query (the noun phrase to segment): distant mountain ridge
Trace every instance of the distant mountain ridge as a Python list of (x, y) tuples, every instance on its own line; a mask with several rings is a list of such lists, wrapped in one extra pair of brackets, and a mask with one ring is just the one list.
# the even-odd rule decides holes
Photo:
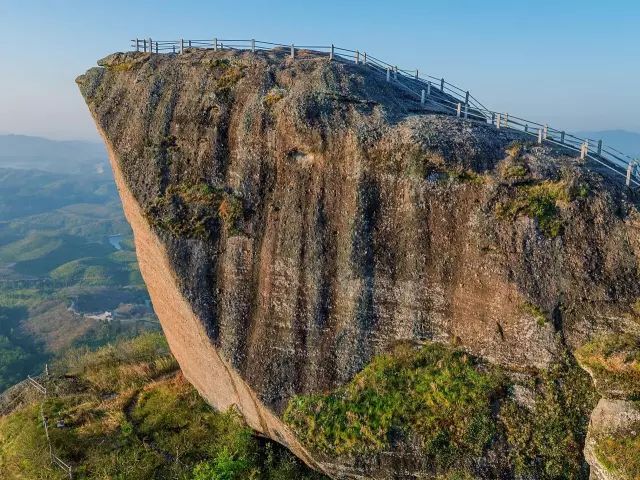
[(106, 152), (102, 144), (85, 141), (56, 141), (40, 137), (11, 134), (7, 135), (0, 135), (0, 168), (34, 169), (57, 173), (74, 173), (79, 174), (108, 172)]
[(604, 143), (613, 147), (629, 155), (636, 157), (640, 157), (640, 133), (617, 129), (615, 130), (587, 131), (578, 132), (577, 136), (598, 140), (602, 139)]

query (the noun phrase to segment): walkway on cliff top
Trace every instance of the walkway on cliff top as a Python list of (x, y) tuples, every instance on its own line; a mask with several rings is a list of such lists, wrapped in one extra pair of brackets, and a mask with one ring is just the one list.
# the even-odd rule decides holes
[(399, 69), (397, 65), (393, 65), (361, 51), (342, 48), (334, 45), (326, 46), (285, 44), (261, 41), (253, 39), (246, 40), (228, 39), (190, 40), (185, 39), (164, 41), (150, 39), (133, 39), (131, 47), (138, 51), (161, 54), (180, 54), (190, 49), (212, 49), (216, 51), (225, 49), (258, 51), (256, 50), (287, 49), (292, 59), (296, 59), (296, 52), (301, 50), (310, 51), (327, 56), (332, 60), (338, 60), (367, 66), (413, 96), (423, 105), (435, 103), (450, 113), (470, 121), (488, 123), (499, 129), (504, 128), (519, 131), (536, 139), (539, 144), (546, 143), (556, 145), (579, 154), (582, 160), (590, 159), (625, 181), (625, 186), (636, 189), (640, 188), (640, 161), (598, 140), (579, 137), (555, 128), (506, 113), (488, 109), (468, 91), (448, 82), (444, 78), (420, 73), (418, 70)]

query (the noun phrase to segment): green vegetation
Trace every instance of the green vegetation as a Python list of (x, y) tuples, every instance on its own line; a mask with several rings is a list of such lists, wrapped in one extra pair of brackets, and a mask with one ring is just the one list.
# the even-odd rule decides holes
[(589, 376), (570, 360), (554, 365), (524, 386), (532, 392), (535, 400), (533, 406), (524, 406), (511, 399), (506, 400), (500, 409), (499, 420), (504, 429), (513, 468), (517, 478), (557, 479), (586, 478), (586, 474), (582, 451), (590, 414), (597, 401)]
[(466, 468), (485, 451), (495, 433), (495, 424), (492, 415), (492, 403), (502, 387), (501, 376), (486, 368), (464, 352), (453, 350), (439, 344), (430, 344), (419, 350), (406, 346), (398, 346), (392, 354), (377, 357), (347, 385), (328, 395), (299, 396), (291, 400), (284, 417), (305, 443), (329, 455), (341, 455), (359, 453), (375, 453), (389, 448), (391, 442), (413, 435), (418, 435), (424, 453), (433, 463), (438, 471), (445, 472), (455, 467)]
[(606, 469), (616, 474), (621, 478), (630, 479), (636, 479), (640, 478), (640, 423), (632, 426), (625, 432), (621, 432), (614, 434), (603, 435), (596, 438), (595, 449), (595, 454), (598, 459)]
[(286, 91), (285, 89), (278, 87), (272, 87), (263, 98), (263, 103), (267, 108), (271, 108), (283, 98), (285, 97)]
[(189, 184), (184, 183), (177, 185), (171, 185), (163, 195), (157, 198), (151, 207), (147, 209), (146, 214), (150, 223), (175, 235), (180, 236), (205, 238), (211, 235), (222, 227), (227, 234), (232, 236), (240, 233), (239, 225), (243, 215), (242, 201), (239, 197), (221, 188), (217, 188), (205, 183)]
[(628, 334), (612, 334), (597, 337), (577, 350), (576, 357), (584, 368), (588, 369), (593, 376), (598, 390), (604, 393), (614, 393), (618, 395), (623, 395), (631, 399), (640, 399), (640, 337)]
[[(303, 441), (313, 450), (332, 456), (349, 455), (371, 455), (386, 450), (392, 450), (405, 442), (418, 443), (439, 478), (476, 478), (476, 461), (496, 445), (507, 451), (508, 461), (517, 478), (585, 478), (585, 465), (582, 459), (582, 450), (590, 413), (596, 400), (588, 375), (569, 360), (531, 377), (527, 385), (516, 386), (498, 369), (479, 362), (463, 352), (443, 345), (429, 344), (418, 350), (405, 346), (398, 347), (392, 353), (377, 357), (348, 384), (331, 393), (296, 397), (291, 400), (284, 417)], [(531, 393), (531, 403), (518, 401), (513, 393), (514, 388), (524, 388)]]
[[(94, 351), (83, 349), (70, 352), (54, 366), (55, 377), (47, 384), (53, 394), (43, 402), (43, 411), (49, 423), (49, 432), (54, 452), (73, 466), (75, 479), (102, 479), (106, 478), (134, 480), (159, 479), (310, 480), (323, 478), (304, 467), (282, 447), (255, 438), (234, 410), (221, 413), (213, 411), (177, 371), (177, 366), (160, 334), (146, 334), (135, 339), (119, 343)], [(37, 402), (0, 418), (0, 478), (64, 478), (63, 472), (50, 464)]]
[(554, 238), (562, 234), (564, 225), (560, 215), (560, 205), (566, 204), (572, 200), (567, 184), (563, 181), (543, 181), (536, 184), (518, 187), (515, 198), (498, 204), (496, 208), (496, 213), (499, 218), (512, 220), (522, 215), (535, 219), (541, 232), (549, 238)]
[(233, 88), (244, 75), (245, 66), (234, 62), (228, 59), (216, 59), (209, 62), (209, 66), (214, 73), (215, 79), (214, 89), (217, 94), (225, 98), (229, 96)]
[(530, 302), (526, 302), (520, 306), (520, 307), (523, 312), (528, 314), (532, 316), (536, 321), (539, 326), (543, 326), (549, 321), (548, 317), (540, 308)]
[[(111, 175), (94, 173), (98, 163), (107, 161), (100, 152), (100, 158), (93, 160), (93, 166), (85, 157), (78, 169), (84, 175), (62, 174), (39, 171), (0, 169), (0, 276), (3, 281), (0, 291), (0, 391), (32, 374), (40, 374), (44, 363), (57, 354), (75, 345), (89, 344), (95, 347), (113, 340), (138, 334), (143, 329), (158, 328), (153, 314), (148, 308), (141, 312), (148, 298), (139, 271), (118, 196)], [(131, 315), (124, 314), (109, 323), (83, 318), (84, 313), (100, 313), (118, 308), (122, 304), (137, 304), (140, 308)], [(108, 236), (123, 232), (122, 251), (116, 251), (108, 241)], [(65, 159), (58, 159), (61, 169), (68, 168)], [(75, 312), (67, 310), (73, 301)]]

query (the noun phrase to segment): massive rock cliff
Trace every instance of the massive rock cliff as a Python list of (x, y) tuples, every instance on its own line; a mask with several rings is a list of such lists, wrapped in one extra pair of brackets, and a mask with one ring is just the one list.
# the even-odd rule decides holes
[[(255, 430), (288, 446), (307, 463), (337, 478), (413, 478), (460, 474), (485, 477), (580, 478), (589, 472), (582, 454), (588, 414), (596, 402), (590, 377), (575, 365), (574, 353), (612, 334), (638, 339), (640, 219), (632, 194), (592, 165), (583, 165), (568, 152), (532, 144), (514, 132), (445, 115), (435, 104), (423, 107), (396, 85), (361, 65), (346, 64), (312, 52), (300, 52), (294, 60), (278, 49), (267, 52), (193, 50), (180, 55), (133, 53), (111, 55), (76, 80), (105, 141), (128, 220), (133, 228), (141, 270), (172, 350), (186, 376), (213, 406), (223, 409), (235, 406)], [(342, 449), (314, 443), (311, 431), (324, 425), (299, 423), (299, 412), (291, 412), (291, 401), (340, 391), (379, 354), (391, 357), (398, 344), (411, 344), (416, 352), (433, 341), (466, 353), (480, 372), (497, 370), (505, 379), (491, 396), (488, 414), (498, 427), (467, 463), (440, 461), (406, 425), (393, 425), (404, 433), (394, 440), (391, 430), (381, 432), (376, 448)], [(576, 456), (575, 463), (558, 472), (514, 440), (502, 406), (510, 402), (525, 412), (547, 400), (569, 416), (576, 414), (570, 443), (556, 446), (560, 456)], [(584, 401), (578, 405), (565, 388), (584, 383)], [(560, 364), (569, 375), (548, 376)], [(356, 437), (369, 428), (358, 419)]]

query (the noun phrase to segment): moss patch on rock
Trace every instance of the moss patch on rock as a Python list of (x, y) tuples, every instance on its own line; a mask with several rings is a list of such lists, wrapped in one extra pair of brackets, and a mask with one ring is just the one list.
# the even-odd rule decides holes
[(576, 365), (574, 361), (568, 359), (533, 377), (525, 387), (532, 393), (533, 404), (525, 405), (510, 397), (502, 404), (499, 415), (499, 421), (505, 434), (511, 466), (517, 478), (555, 479), (560, 478), (588, 478), (588, 473), (583, 457), (583, 448), (590, 414), (597, 401), (589, 376)]
[(417, 436), (423, 452), (439, 470), (446, 471), (458, 465), (465, 467), (482, 454), (495, 434), (495, 424), (492, 418), (492, 405), (503, 385), (502, 377), (467, 354), (438, 344), (430, 344), (418, 350), (409, 346), (399, 346), (390, 354), (377, 357), (347, 385), (328, 395), (299, 396), (291, 400), (284, 417), (304, 442), (316, 449), (330, 455), (347, 455), (359, 453), (375, 453), (387, 449), (394, 443), (413, 435)]
[(223, 189), (214, 187), (206, 183), (202, 182), (195, 184), (189, 184), (183, 183), (169, 186), (163, 195), (159, 196), (146, 211), (147, 218), (152, 225), (178, 236), (202, 238), (208, 238), (223, 229), (229, 237), (240, 233), (240, 225), (243, 215), (242, 201), (238, 196)]
[(565, 204), (571, 201), (570, 193), (566, 181), (543, 181), (536, 184), (523, 186), (517, 189), (515, 198), (498, 204), (495, 210), (499, 218), (513, 220), (523, 215), (536, 220), (539, 229), (547, 237), (554, 238), (562, 234), (564, 226), (560, 213), (560, 205)]
[(597, 337), (577, 350), (576, 356), (580, 362), (592, 375), (599, 391), (604, 395), (618, 397), (623, 397), (635, 400), (640, 399), (640, 337), (628, 334), (611, 334)]
[(402, 445), (417, 446), (435, 474), (443, 478), (466, 478), (480, 473), (483, 458), (500, 458), (490, 476), (499, 471), (522, 478), (586, 478), (588, 470), (582, 452), (590, 413), (596, 401), (589, 376), (570, 360), (554, 365), (551, 369), (527, 377), (529, 383), (519, 388), (531, 391), (531, 403), (523, 404), (514, 393), (515, 385), (501, 369), (486, 364), (455, 348), (438, 344), (429, 344), (419, 349), (404, 345), (385, 355), (378, 356), (348, 384), (331, 393), (293, 397), (283, 417), (308, 447), (329, 456), (365, 456), (395, 449)]
[(600, 435), (596, 438), (595, 445), (595, 453), (597, 458), (605, 468), (618, 476), (618, 477), (631, 480), (640, 478), (640, 422), (629, 427), (626, 431)]

